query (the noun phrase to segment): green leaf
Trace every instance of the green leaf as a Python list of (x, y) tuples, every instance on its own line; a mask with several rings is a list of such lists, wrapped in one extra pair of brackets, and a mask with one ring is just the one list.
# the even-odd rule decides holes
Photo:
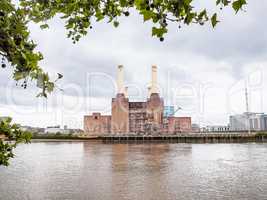
[(196, 13), (188, 13), (184, 21), (188, 26), (192, 21), (193, 19), (196, 15)]
[(223, 2), (224, 6), (230, 5), (228, 4), (231, 3), (231, 1), (229, 0), (223, 0)]
[(144, 22), (150, 20), (152, 17), (153, 19), (154, 13), (151, 11), (143, 10), (140, 12), (143, 16)]
[(204, 10), (203, 10), (199, 13), (198, 18), (199, 19), (201, 20), (204, 16), (206, 17), (207, 16), (207, 12), (205, 8)]
[(163, 27), (157, 28), (158, 27), (153, 27), (152, 30), (152, 36), (156, 36), (160, 38), (161, 37), (166, 33), (167, 33), (168, 29), (167, 31), (167, 28)]
[(44, 29), (49, 28), (49, 25), (47, 24), (43, 24), (39, 26), (41, 27), (39, 28)]
[(213, 14), (213, 16), (211, 17), (211, 21), (213, 28), (214, 28), (219, 21), (217, 19), (217, 13)]
[(95, 16), (97, 20), (95, 21), (102, 21), (100, 20), (104, 19), (104, 15), (99, 11), (97, 12), (96, 12)]
[(114, 27), (118, 27), (119, 26), (119, 22), (118, 21), (114, 21), (113, 23)]
[(184, 2), (186, 5), (190, 5), (192, 1), (193, 0), (184, 0)]
[(22, 72), (15, 72), (13, 76), (14, 80), (18, 81), (19, 80), (24, 78), (24, 76)]
[(120, 4), (123, 8), (124, 7), (127, 5), (127, 1), (125, 0), (120, 0)]
[(232, 5), (233, 9), (237, 12), (236, 13), (243, 7), (243, 5), (247, 4), (246, 1), (247, 0), (237, 0), (233, 2)]

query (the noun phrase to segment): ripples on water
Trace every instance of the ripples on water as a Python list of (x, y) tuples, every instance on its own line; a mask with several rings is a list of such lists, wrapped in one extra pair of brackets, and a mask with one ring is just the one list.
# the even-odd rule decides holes
[(18, 146), (15, 157), (9, 167), (0, 167), (0, 200), (21, 200), (25, 199), (36, 200), (64, 200), (68, 199), (75, 200), (100, 200), (139, 199), (143, 200), (204, 199), (246, 199), (250, 200), (255, 199), (263, 200), (267, 198), (267, 144), (106, 144), (90, 142), (44, 142)]

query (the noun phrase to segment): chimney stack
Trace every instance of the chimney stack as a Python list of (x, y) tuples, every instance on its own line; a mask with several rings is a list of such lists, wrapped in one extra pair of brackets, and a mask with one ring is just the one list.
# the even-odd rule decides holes
[(128, 98), (128, 87), (123, 88), (125, 89), (125, 93), (124, 93), (126, 98)]
[(123, 65), (119, 65), (118, 67), (117, 82), (117, 89), (118, 89), (117, 93), (120, 94), (125, 94), (124, 82), (123, 71)]
[(150, 94), (154, 93), (158, 93), (157, 82), (157, 66), (153, 65), (152, 66), (152, 80), (151, 85)]
[(152, 96), (151, 95), (151, 87), (150, 86), (146, 89), (148, 89), (148, 97)]

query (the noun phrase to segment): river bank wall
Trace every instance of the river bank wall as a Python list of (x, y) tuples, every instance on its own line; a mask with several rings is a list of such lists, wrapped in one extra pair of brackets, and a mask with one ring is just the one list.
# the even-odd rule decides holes
[(122, 136), (118, 135), (114, 136), (106, 136), (98, 137), (105, 143), (137, 143), (158, 142), (180, 143), (238, 143), (259, 142), (267, 142), (267, 134), (190, 134), (186, 135), (168, 135), (146, 136), (126, 136), (128, 135)]

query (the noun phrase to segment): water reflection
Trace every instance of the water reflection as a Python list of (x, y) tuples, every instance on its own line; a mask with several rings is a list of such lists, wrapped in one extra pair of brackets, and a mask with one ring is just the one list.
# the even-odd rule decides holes
[(0, 167), (0, 199), (6, 200), (23, 199), (103, 199), (154, 199), (209, 199), (267, 199), (267, 144), (104, 144), (96, 142), (51, 142), (47, 143), (36, 143), (18, 146), (17, 155), (9, 168)]

